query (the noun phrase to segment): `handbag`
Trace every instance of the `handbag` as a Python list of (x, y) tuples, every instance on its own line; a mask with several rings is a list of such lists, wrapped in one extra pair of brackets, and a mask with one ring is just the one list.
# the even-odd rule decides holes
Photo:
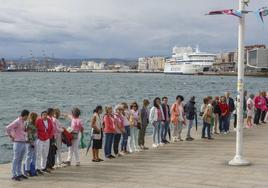
[(137, 129), (141, 129), (141, 127), (142, 127), (140, 122), (138, 122), (137, 125)]
[(133, 127), (135, 123), (134, 117), (131, 113), (129, 120), (130, 126)]

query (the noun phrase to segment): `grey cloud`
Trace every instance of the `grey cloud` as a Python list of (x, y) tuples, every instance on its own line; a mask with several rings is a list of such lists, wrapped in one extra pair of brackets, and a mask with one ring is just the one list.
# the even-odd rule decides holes
[[(28, 0), (22, 4), (15, 0), (5, 1), (5, 6), (1, 7), (0, 21), (6, 22), (7, 28), (0, 28), (0, 46), (3, 55), (10, 55), (10, 52), (2, 46), (8, 43), (12, 46), (16, 46), (13, 51), (13, 56), (18, 56), (24, 53), (23, 49), (26, 47), (39, 49), (44, 47), (53, 50), (56, 55), (67, 57), (73, 56), (78, 57), (136, 57), (148, 55), (171, 55), (171, 48), (175, 45), (179, 45), (183, 46), (188, 45), (194, 46), (199, 44), (201, 49), (205, 51), (215, 52), (223, 50), (226, 51), (235, 49), (237, 45), (237, 18), (230, 16), (205, 16), (205, 13), (212, 9), (235, 8), (239, 5), (232, 0), (219, 1), (211, 0), (170, 0), (166, 1), (160, 0), (97, 0), (79, 0), (75, 1), (69, 0), (59, 0), (55, 1), (51, 0), (43, 1), (39, 3), (35, 0)], [(249, 15), (247, 21), (247, 43), (268, 43), (266, 35), (268, 21), (264, 27), (259, 23), (253, 15)], [(264, 0), (252, 1), (250, 9), (254, 10), (268, 2)]]

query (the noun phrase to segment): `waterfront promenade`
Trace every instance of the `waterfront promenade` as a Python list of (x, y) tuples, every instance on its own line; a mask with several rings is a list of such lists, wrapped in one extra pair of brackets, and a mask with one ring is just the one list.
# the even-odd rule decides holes
[[(10, 164), (0, 165), (0, 188), (45, 188), (49, 187), (56, 188), (80, 188), (99, 187), (103, 188), (107, 187), (123, 188), (127, 187), (132, 188), (139, 188), (148, 187), (152, 188), (165, 187), (169, 188), (176, 187), (186, 188), (191, 187), (205, 188), (226, 187), (257, 188), (268, 188), (268, 141), (267, 137), (268, 129), (268, 124), (260, 127), (255, 127), (252, 129), (245, 129), (245, 156), (252, 162), (252, 166), (242, 167), (232, 167), (227, 165), (227, 162), (234, 157), (235, 141), (235, 131), (226, 136), (215, 136), (215, 140), (210, 141), (197, 139), (192, 142), (185, 142), (174, 143), (155, 149), (151, 149), (147, 151), (125, 156), (121, 158), (93, 164), (91, 161), (91, 155), (85, 157), (85, 150), (81, 150), (81, 167), (72, 166), (55, 170), (52, 174), (47, 174), (44, 176), (35, 177), (21, 182), (14, 182), (10, 180)], [(193, 136), (201, 135), (193, 129)]]

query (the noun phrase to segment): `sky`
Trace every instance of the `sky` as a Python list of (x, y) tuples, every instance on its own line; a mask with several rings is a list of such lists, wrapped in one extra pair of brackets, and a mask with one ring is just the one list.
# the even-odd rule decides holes
[[(237, 48), (238, 18), (230, 16), (204, 16), (208, 11), (221, 9), (238, 8), (238, 0), (0, 0), (0, 57), (11, 58), (26, 57), (30, 57), (31, 50), (34, 56), (51, 56), (65, 58), (134, 58), (145, 56), (162, 55), (167, 56), (171, 55), (172, 46), (190, 46), (194, 47), (198, 44), (201, 51), (211, 52), (215, 53), (220, 52), (232, 51)], [(268, 46), (268, 17), (265, 18), (265, 24), (261, 24), (256, 18), (255, 14), (247, 15), (246, 36), (246, 44), (264, 43)], [(251, 0), (248, 10), (256, 10), (261, 7), (268, 6), (268, 0)]]

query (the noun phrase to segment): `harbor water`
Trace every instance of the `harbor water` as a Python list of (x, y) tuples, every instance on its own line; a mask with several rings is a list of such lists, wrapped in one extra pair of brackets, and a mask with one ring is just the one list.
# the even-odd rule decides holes
[[(186, 102), (192, 96), (196, 96), (198, 110), (204, 96), (208, 96), (223, 95), (225, 91), (230, 91), (233, 98), (235, 98), (236, 92), (236, 77), (206, 76), (176, 75), (154, 74), (140, 74), (93, 73), (32, 73), (0, 73), (0, 163), (10, 162), (12, 158), (12, 144), (7, 136), (5, 136), (5, 126), (7, 125), (19, 115), (22, 109), (26, 109), (40, 113), (50, 107), (58, 107), (62, 111), (67, 113), (74, 107), (79, 107), (82, 112), (81, 117), (85, 125), (88, 139), (89, 125), (89, 121), (93, 110), (96, 105), (115, 105), (121, 102), (128, 102), (137, 101), (141, 107), (143, 98), (147, 98), (151, 101), (157, 96), (161, 97), (165, 96), (169, 97), (169, 102), (173, 103), (177, 94), (185, 96)], [(268, 91), (268, 77), (246, 77), (245, 81), (248, 92), (256, 94), (260, 90), (264, 90)], [(61, 119), (61, 121), (67, 128), (71, 122), (67, 120)], [(148, 134), (152, 131), (149, 127)]]

